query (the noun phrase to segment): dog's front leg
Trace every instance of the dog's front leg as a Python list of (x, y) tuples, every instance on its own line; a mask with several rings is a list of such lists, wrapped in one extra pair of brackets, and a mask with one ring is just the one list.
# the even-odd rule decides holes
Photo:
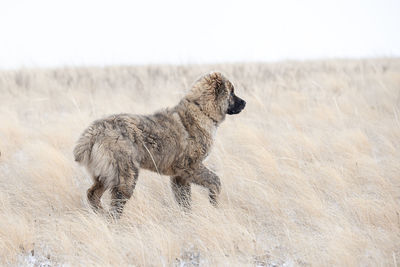
[(209, 199), (211, 204), (215, 206), (217, 206), (218, 202), (218, 196), (221, 190), (221, 184), (220, 179), (215, 173), (208, 169), (202, 164), (193, 172), (192, 182), (196, 184), (200, 185), (208, 189), (209, 191)]
[(171, 177), (171, 186), (176, 200), (178, 204), (182, 207), (187, 210), (189, 210), (191, 206), (191, 186), (187, 179), (182, 178), (184, 177), (178, 176), (175, 176)]

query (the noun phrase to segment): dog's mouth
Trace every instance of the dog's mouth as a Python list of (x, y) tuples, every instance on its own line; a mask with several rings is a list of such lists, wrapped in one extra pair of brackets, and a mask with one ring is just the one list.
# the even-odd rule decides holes
[(246, 102), (242, 99), (236, 96), (234, 96), (234, 100), (233, 104), (230, 104), (227, 111), (227, 114), (232, 115), (240, 113), (244, 108), (246, 106)]

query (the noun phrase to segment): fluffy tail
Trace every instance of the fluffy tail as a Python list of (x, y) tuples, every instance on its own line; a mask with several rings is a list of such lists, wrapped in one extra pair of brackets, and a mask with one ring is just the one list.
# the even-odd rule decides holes
[(74, 156), (76, 162), (87, 164), (89, 161), (92, 149), (95, 142), (96, 130), (91, 126), (85, 130), (79, 139), (73, 151)]

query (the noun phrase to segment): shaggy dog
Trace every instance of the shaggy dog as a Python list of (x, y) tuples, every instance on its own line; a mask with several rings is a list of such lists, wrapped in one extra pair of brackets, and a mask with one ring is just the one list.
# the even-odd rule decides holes
[(95, 211), (101, 208), (100, 199), (105, 190), (110, 189), (112, 194), (111, 212), (117, 219), (121, 215), (124, 205), (132, 195), (139, 173), (139, 168), (144, 168), (171, 177), (171, 184), (176, 201), (184, 208), (190, 208), (191, 190), (191, 182), (202, 186), (208, 189), (210, 202), (215, 206), (221, 186), (219, 177), (214, 173), (205, 167), (202, 163), (209, 153), (213, 143), (213, 137), (219, 124), (225, 119), (226, 114), (238, 114), (245, 106), (246, 102), (235, 95), (233, 84), (220, 73), (215, 72), (204, 76), (195, 82), (190, 91), (175, 107), (146, 116), (142, 115), (122, 114), (114, 115), (95, 121), (83, 132), (74, 149), (75, 160), (85, 166), (91, 175), (94, 182), (93, 186), (87, 190), (87, 196), (90, 204)]

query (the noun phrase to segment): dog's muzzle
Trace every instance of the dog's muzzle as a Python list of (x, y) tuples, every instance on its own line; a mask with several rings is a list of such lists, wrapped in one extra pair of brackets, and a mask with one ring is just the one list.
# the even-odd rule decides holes
[(228, 107), (227, 114), (231, 115), (240, 113), (244, 108), (246, 106), (246, 102), (242, 99), (236, 96), (234, 96), (234, 103)]

